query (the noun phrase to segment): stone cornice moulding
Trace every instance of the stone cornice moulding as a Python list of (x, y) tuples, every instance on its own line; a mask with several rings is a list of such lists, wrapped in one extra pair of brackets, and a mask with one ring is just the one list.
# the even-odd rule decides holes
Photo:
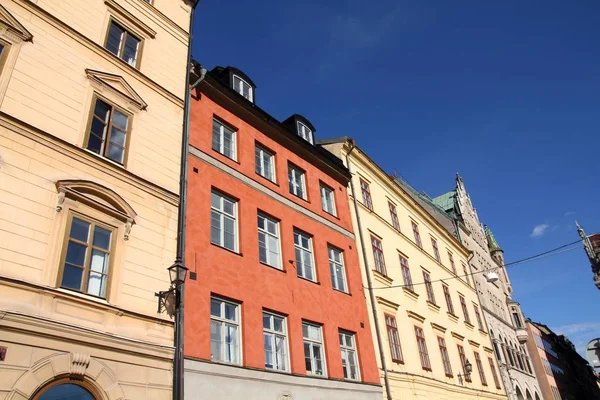
[(421, 323), (423, 323), (424, 322), (426, 318), (417, 313), (413, 311), (407, 310), (407, 313), (408, 317), (416, 320)]
[(85, 72), (93, 87), (100, 92), (107, 90), (121, 98), (134, 107), (139, 110), (146, 110), (148, 105), (137, 93), (129, 83), (121, 76), (117, 75), (90, 69), (86, 69)]
[(146, 85), (165, 98), (183, 109), (184, 102), (183, 98), (176, 95), (150, 78), (139, 70), (111, 53), (99, 44), (85, 36), (39, 6), (31, 1), (27, 0), (13, 0), (14, 2), (43, 20), (58, 30), (71, 38), (114, 65), (115, 67), (126, 70), (141, 82)]
[(459, 341), (464, 341), (465, 338), (466, 337), (454, 331), (451, 331), (451, 335), (456, 339), (461, 340)]
[(386, 299), (379, 296), (376, 296), (377, 303), (390, 309), (392, 309), (395, 311), (397, 311), (399, 309), (400, 305), (391, 301)]
[[(147, 8), (150, 13), (151, 13), (153, 17), (155, 16), (162, 20), (162, 23), (168, 25), (177, 32), (181, 36), (180, 40), (187, 42), (189, 38), (188, 32), (183, 28), (176, 23), (174, 21), (159, 10), (152, 4), (145, 0), (138, 0), (137, 3), (141, 3), (143, 7)], [(191, 10), (187, 10), (188, 14), (189, 14)]]
[(493, 354), (494, 350), (493, 349), (486, 346), (483, 346), (484, 351), (487, 353)]
[(469, 339), (468, 342), (470, 344), (475, 347), (480, 347), (481, 345), (477, 342), (473, 340)]
[(143, 36), (154, 39), (156, 36), (157, 32), (136, 17), (120, 5), (113, 0), (105, 0), (104, 2), (111, 12), (114, 15), (134, 26), (139, 31), (143, 32)]
[(433, 322), (431, 322), (431, 325), (433, 329), (442, 332), (440, 333), (445, 333), (447, 329), (444, 327), (440, 325)]
[(19, 40), (27, 42), (33, 42), (33, 35), (11, 14), (4, 6), (0, 5), (0, 31), (7, 31), (9, 35)]

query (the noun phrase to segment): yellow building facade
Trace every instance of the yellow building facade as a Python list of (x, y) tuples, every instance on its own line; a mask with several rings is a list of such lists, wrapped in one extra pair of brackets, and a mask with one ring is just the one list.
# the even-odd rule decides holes
[(170, 280), (166, 269), (175, 261), (181, 141), (191, 5), (181, 0), (1, 0), (0, 5), (0, 400), (62, 398), (76, 394), (88, 399), (168, 399), (172, 398), (173, 322), (166, 315), (158, 315), (155, 292), (169, 288)]
[[(376, 315), (371, 307), (370, 321), (374, 325), (376, 317), (381, 338), (383, 358), (378, 352), (378, 362), (384, 386), (387, 377), (389, 384), (389, 395), (384, 391), (384, 399), (423, 400), (506, 399), (491, 341), (485, 325), (469, 267), (470, 252), (450, 232), (457, 231), (450, 220), (407, 184), (388, 175), (348, 138), (321, 141), (321, 145), (344, 161), (351, 171), (358, 215), (354, 207), (354, 198), (349, 190), (355, 232), (362, 235), (362, 241), (357, 239), (361, 259), (366, 301), (370, 302), (368, 282), (371, 282)], [(374, 326), (374, 340), (377, 346), (377, 331)], [(472, 370), (469, 375), (467, 364), (471, 365)]]

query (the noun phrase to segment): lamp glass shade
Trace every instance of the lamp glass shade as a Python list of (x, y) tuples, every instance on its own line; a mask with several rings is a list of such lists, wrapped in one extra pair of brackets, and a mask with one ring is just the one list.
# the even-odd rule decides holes
[(184, 283), (186, 279), (188, 268), (177, 262), (168, 268), (170, 279), (173, 286), (178, 286)]

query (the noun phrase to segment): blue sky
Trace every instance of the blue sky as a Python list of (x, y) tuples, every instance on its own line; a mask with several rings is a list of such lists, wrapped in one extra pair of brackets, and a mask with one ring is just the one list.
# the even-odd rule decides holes
[[(256, 98), (259, 105), (281, 121), (295, 112), (304, 115), (315, 125), (317, 138), (347, 135), (355, 138), (360, 146), (387, 171), (400, 173), (414, 186), (434, 196), (453, 189), (455, 172), (461, 173), (482, 221), (493, 228), (508, 263), (576, 240), (575, 218), (591, 233), (600, 230), (600, 218), (594, 206), (599, 196), (597, 153), (600, 145), (600, 51), (600, 4), (595, 0), (571, 2), (556, 1), (450, 2), (445, 0), (311, 1), (263, 0), (259, 2), (232, 0), (201, 0), (198, 8), (193, 56), (209, 69), (217, 65), (233, 65), (245, 71), (257, 85)], [(600, 337), (600, 318), (595, 310), (600, 298), (600, 291), (593, 286), (589, 264), (582, 248), (508, 269), (518, 300), (527, 316), (566, 334), (581, 349), (591, 338)]]

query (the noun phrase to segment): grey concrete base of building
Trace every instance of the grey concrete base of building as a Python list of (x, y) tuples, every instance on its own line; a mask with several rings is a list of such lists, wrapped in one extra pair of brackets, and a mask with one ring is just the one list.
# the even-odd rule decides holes
[(253, 370), (244, 368), (186, 359), (185, 364), (185, 400), (206, 399), (253, 400), (382, 400), (382, 386), (347, 382)]

